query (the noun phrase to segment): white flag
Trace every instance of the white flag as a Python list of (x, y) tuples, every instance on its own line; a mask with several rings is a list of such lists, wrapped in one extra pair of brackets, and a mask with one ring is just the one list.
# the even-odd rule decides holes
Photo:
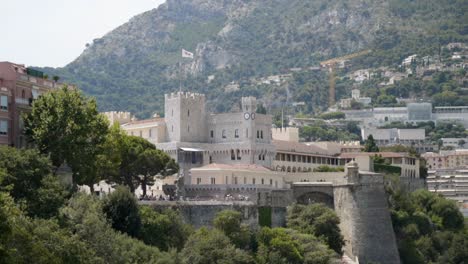
[(182, 49), (182, 57), (184, 58), (188, 58), (192, 59), (194, 58), (194, 54), (184, 49)]

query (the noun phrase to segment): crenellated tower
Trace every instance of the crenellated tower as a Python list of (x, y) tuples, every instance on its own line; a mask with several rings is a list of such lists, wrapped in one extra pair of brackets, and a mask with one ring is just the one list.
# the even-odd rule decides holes
[(203, 94), (184, 92), (178, 92), (165, 95), (165, 117), (167, 133), (167, 141), (172, 142), (205, 142), (207, 133), (206, 130), (206, 112), (205, 97)]

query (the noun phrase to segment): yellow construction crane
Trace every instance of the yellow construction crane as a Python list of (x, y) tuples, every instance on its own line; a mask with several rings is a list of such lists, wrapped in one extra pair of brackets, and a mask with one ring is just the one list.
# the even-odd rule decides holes
[(335, 103), (335, 85), (336, 81), (335, 76), (335, 70), (338, 64), (343, 63), (344, 61), (368, 54), (373, 50), (365, 50), (363, 51), (362, 51), (350, 54), (340, 57), (327, 60), (320, 63), (321, 67), (327, 68), (329, 71), (329, 107), (333, 106)]

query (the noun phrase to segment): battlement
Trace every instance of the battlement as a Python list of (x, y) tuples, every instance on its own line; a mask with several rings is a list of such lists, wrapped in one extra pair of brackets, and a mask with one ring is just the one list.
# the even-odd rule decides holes
[(203, 100), (205, 99), (205, 95), (204, 94), (188, 92), (177, 92), (175, 93), (165, 94), (165, 100), (182, 99), (188, 99)]
[(120, 124), (124, 124), (132, 121), (135, 119), (133, 115), (129, 112), (117, 111), (111, 111), (107, 112), (104, 112), (103, 115), (106, 116), (110, 123), (110, 124), (114, 124), (115, 122), (119, 122)]
[(278, 140), (294, 142), (299, 142), (299, 129), (294, 127), (288, 127), (286, 128), (272, 128), (272, 136), (274, 140)]

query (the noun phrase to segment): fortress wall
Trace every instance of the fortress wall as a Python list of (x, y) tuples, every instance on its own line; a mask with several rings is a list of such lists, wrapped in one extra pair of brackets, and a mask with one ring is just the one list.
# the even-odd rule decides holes
[[(224, 210), (235, 210), (241, 212), (243, 219), (243, 223), (248, 225), (254, 229), (259, 229), (259, 206), (258, 206), (251, 202), (232, 202), (204, 201), (176, 202), (162, 201), (149, 201), (142, 204), (148, 204), (156, 210), (172, 209), (180, 212), (185, 222), (190, 224), (197, 228), (204, 226), (213, 226), (213, 220), (216, 214)], [(286, 217), (286, 207), (271, 207), (272, 217), (272, 227), (284, 226)]]
[(383, 186), (379, 181), (383, 181), (382, 176), (370, 175), (368, 176), (360, 176), (360, 182), (353, 185), (348, 185), (336, 186), (334, 193), (335, 210), (340, 218), (340, 227), (347, 243), (344, 249), (348, 256), (355, 257), (362, 263), (374, 262), (379, 263), (400, 263), (396, 242), (389, 211)]

